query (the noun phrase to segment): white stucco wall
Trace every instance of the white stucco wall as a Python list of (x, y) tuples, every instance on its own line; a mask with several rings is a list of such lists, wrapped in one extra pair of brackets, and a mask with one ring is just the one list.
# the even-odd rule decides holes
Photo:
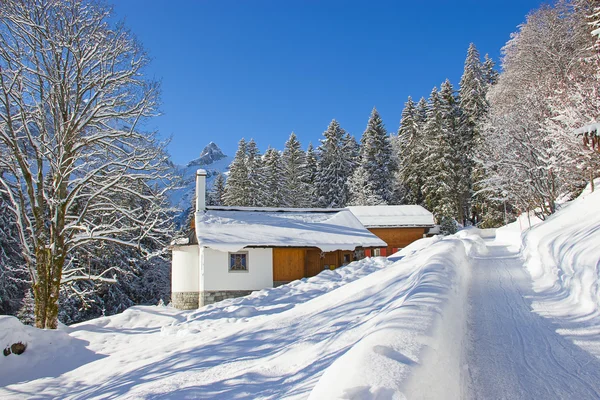
[(172, 254), (172, 292), (199, 292), (199, 249), (197, 245), (188, 245), (186, 246), (179, 246), (173, 247)]
[(200, 284), (199, 283), (200, 290), (210, 291), (229, 290), (258, 290), (273, 287), (273, 279), (272, 248), (243, 249), (248, 252), (248, 272), (237, 271), (233, 272), (228, 272), (228, 261), (229, 253), (202, 247), (200, 251), (203, 263), (201, 263)]

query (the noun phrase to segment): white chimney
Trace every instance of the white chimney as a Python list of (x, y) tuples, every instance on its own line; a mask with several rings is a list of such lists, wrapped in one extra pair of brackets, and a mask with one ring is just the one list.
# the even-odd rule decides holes
[(207, 172), (203, 169), (198, 169), (196, 173), (196, 212), (204, 211), (206, 208), (206, 178)]

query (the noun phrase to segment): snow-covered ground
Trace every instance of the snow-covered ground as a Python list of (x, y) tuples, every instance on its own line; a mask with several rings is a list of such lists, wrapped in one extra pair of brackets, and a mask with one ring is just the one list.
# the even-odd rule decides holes
[[(381, 258), (366, 259), (333, 271), (326, 271), (315, 277), (273, 289), (256, 292), (245, 298), (230, 300), (189, 312), (180, 312), (167, 307), (134, 307), (119, 315), (98, 319), (70, 327), (56, 334), (62, 338), (57, 347), (42, 339), (48, 332), (39, 332), (24, 339), (31, 340), (30, 348), (21, 356), (11, 355), (0, 360), (0, 397), (19, 397), (102, 398), (113, 397), (158, 398), (196, 397), (205, 398), (321, 398), (334, 396), (400, 393), (407, 390), (407, 379), (429, 352), (448, 355), (446, 362), (458, 370), (458, 360), (451, 356), (457, 349), (448, 348), (441, 331), (442, 319), (462, 310), (461, 299), (465, 291), (467, 263), (464, 241), (452, 238), (444, 240), (429, 239), (405, 249), (394, 262)], [(13, 331), (13, 341), (32, 328), (16, 328), (14, 318), (6, 317), (0, 323)], [(70, 342), (72, 350), (65, 361), (63, 341)], [(456, 338), (461, 336), (460, 322), (456, 327)]]
[(559, 326), (558, 331), (600, 358), (600, 190), (593, 193), (586, 192), (577, 199), (564, 205), (562, 209), (542, 224), (537, 225), (523, 235), (523, 242), (525, 265), (533, 280), (534, 297), (532, 307), (537, 313), (550, 318)]
[(134, 307), (116, 316), (101, 318), (50, 333), (23, 326), (13, 317), (0, 317), (0, 345), (22, 340), (29, 344), (25, 354), (0, 357), (0, 398), (305, 398), (316, 399), (471, 398), (484, 399), (509, 398), (600, 398), (600, 322), (599, 317), (600, 191), (565, 204), (557, 214), (543, 222), (526, 218), (497, 231), (496, 238), (481, 239), (490, 233), (471, 229), (443, 239), (437, 237), (419, 240), (395, 255), (386, 258), (370, 258), (317, 276), (187, 312), (165, 307)]

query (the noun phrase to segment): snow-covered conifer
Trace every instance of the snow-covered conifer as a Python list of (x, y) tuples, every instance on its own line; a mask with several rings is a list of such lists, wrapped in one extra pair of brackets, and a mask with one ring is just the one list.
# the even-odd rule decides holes
[(317, 205), (316, 189), (317, 167), (317, 156), (312, 143), (309, 143), (306, 153), (305, 157), (306, 173), (306, 177), (305, 181), (307, 186), (308, 193), (308, 206), (313, 207)]
[(307, 198), (308, 189), (307, 180), (306, 157), (305, 152), (301, 149), (301, 145), (293, 131), (286, 143), (281, 159), (283, 171), (283, 184), (282, 191), (283, 203), (284, 207), (301, 208), (309, 205), (309, 198)]
[(482, 64), (482, 68), (484, 77), (484, 81), (485, 81), (487, 85), (492, 86), (496, 84), (498, 80), (499, 74), (495, 69), (495, 65), (494, 61), (490, 58), (488, 54), (485, 54), (484, 59), (484, 63)]
[(388, 204), (392, 203), (394, 192), (393, 187), (394, 183), (393, 178), (394, 172), (396, 168), (392, 154), (391, 142), (377, 109), (373, 108), (367, 127), (361, 139), (359, 165), (354, 174), (351, 180), (350, 190), (351, 194), (351, 204), (358, 205), (375, 205), (364, 203)]
[(247, 194), (248, 192), (247, 204), (252, 207), (259, 207), (264, 206), (264, 186), (263, 177), (261, 176), (263, 163), (262, 156), (253, 138), (247, 143), (247, 155), (246, 159), (247, 173)]
[(264, 206), (271, 207), (282, 207), (283, 205), (282, 191), (283, 181), (283, 171), (280, 152), (273, 148), (269, 147), (265, 153), (263, 159), (263, 168), (262, 177), (264, 184)]
[(348, 204), (349, 194), (348, 184), (349, 174), (352, 169), (352, 163), (351, 156), (344, 151), (344, 142), (345, 132), (336, 120), (332, 120), (326, 131), (323, 134), (325, 138), (321, 140), (321, 144), (318, 148), (317, 165), (317, 175), (315, 181), (315, 185), (317, 200), (317, 205), (321, 207), (333, 208), (344, 207)]
[(419, 117), (417, 107), (410, 95), (402, 112), (402, 116), (399, 130), (394, 142), (394, 148), (398, 162), (397, 184), (404, 190), (403, 202), (409, 204), (423, 204), (422, 186), (424, 179), (423, 161), (425, 157), (424, 150), (424, 139), (422, 136), (422, 127), (419, 123)]
[(229, 169), (228, 179), (226, 181), (224, 199), (224, 204), (228, 206), (250, 206), (249, 199), (248, 171), (247, 162), (247, 145), (245, 140), (243, 137), (238, 144), (238, 148)]
[(217, 173), (214, 180), (209, 196), (210, 201), (211, 205), (216, 206), (220, 206), (224, 205), (225, 185), (225, 179), (222, 173)]
[(429, 97), (429, 106), (423, 134), (426, 140), (427, 155), (424, 160), (424, 164), (427, 172), (422, 188), (425, 199), (426, 206), (438, 219), (442, 216), (451, 216), (454, 209), (454, 204), (448, 202), (447, 196), (451, 189), (449, 185), (450, 179), (449, 163), (448, 156), (450, 150), (447, 141), (447, 127), (444, 115), (443, 102), (438, 89), (434, 87)]

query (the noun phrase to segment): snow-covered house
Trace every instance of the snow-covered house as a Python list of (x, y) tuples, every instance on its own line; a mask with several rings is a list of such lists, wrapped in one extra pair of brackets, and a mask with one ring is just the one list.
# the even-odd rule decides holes
[(411, 243), (423, 237), (435, 226), (434, 218), (433, 214), (424, 208), (418, 205), (382, 205), (378, 206), (350, 206), (348, 208), (369, 231), (387, 243), (387, 247), (380, 249), (366, 250), (366, 255), (384, 256), (392, 254)]
[(205, 201), (206, 174), (205, 170), (198, 170), (196, 180), (196, 208), (194, 233), (186, 240), (180, 241), (172, 246), (172, 302), (176, 308), (191, 309), (228, 298), (242, 296), (254, 291), (302, 278), (316, 275), (324, 269), (336, 268), (363, 256), (372, 249), (387, 247), (386, 243), (364, 227), (349, 209), (299, 209), (220, 207), (207, 207)]

